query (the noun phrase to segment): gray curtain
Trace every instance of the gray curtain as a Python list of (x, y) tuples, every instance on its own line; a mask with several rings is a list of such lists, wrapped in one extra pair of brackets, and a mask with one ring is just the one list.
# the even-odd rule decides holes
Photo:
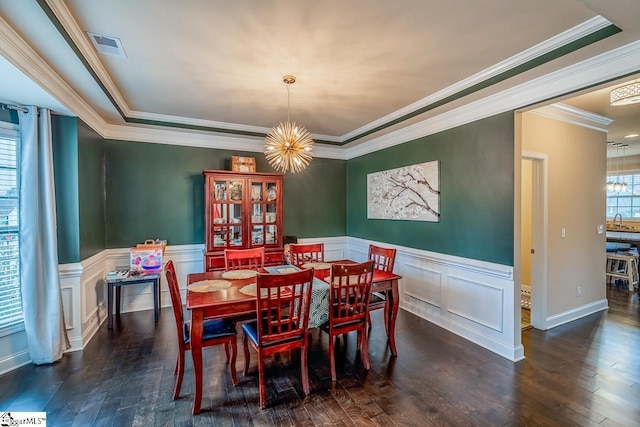
[(30, 106), (27, 112), (19, 112), (19, 118), (21, 142), (20, 161), (20, 273), (23, 310), (28, 349), (33, 363), (38, 364), (52, 363), (60, 359), (64, 351), (70, 347), (65, 326), (61, 291), (58, 270), (55, 199), (51, 134), (51, 122), (49, 109), (40, 109), (39, 113), (36, 107)]

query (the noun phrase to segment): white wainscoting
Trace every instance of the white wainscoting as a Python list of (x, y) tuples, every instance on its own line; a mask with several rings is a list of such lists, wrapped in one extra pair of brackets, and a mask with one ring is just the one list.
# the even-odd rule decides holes
[[(515, 361), (524, 358), (523, 348), (520, 341), (520, 325), (516, 327), (514, 318), (516, 306), (513, 277), (513, 267), (414, 249), (361, 239), (349, 238), (348, 245), (348, 258), (360, 261), (367, 259), (369, 243), (387, 247), (395, 247), (397, 251), (394, 270), (404, 278), (400, 282), (400, 307), (488, 349), (508, 359)], [(402, 348), (398, 348), (398, 352), (402, 355)]]
[[(515, 289), (512, 267), (398, 246), (385, 243), (347, 237), (299, 239), (300, 243), (325, 242), (325, 260), (330, 261), (348, 258), (358, 261), (367, 260), (369, 244), (397, 248), (394, 270), (404, 277), (400, 282), (400, 307), (513, 361), (524, 358), (520, 337), (520, 325), (515, 324), (515, 314), (520, 305), (520, 287)], [(106, 319), (106, 286), (103, 280), (107, 272), (129, 264), (129, 248), (105, 250), (79, 263), (60, 265), (59, 270), (68, 335), (72, 346), (69, 352), (83, 349)], [(164, 261), (173, 260), (184, 298), (187, 274), (204, 271), (204, 245), (170, 246), (166, 248)], [(17, 330), (0, 337), (0, 374), (30, 362), (23, 330)], [(122, 287), (122, 312), (153, 309), (152, 285), (133, 285)], [(548, 319), (550, 328), (607, 308), (606, 299), (573, 309)], [(168, 308), (171, 303), (164, 277), (161, 282), (161, 305)], [(402, 354), (402, 347), (397, 350)], [(8, 348), (12, 351), (1, 351)]]

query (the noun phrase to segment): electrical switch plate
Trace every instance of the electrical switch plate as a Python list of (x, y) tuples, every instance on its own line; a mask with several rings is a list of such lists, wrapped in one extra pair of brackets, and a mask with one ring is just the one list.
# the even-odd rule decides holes
[(563, 227), (561, 230), (561, 237), (562, 239), (566, 238), (566, 228)]
[(604, 226), (601, 224), (600, 223), (597, 227), (597, 234), (603, 234), (604, 232)]

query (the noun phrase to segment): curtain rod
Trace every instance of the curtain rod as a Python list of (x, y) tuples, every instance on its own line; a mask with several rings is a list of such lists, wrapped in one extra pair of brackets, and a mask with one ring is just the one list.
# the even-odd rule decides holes
[(9, 104), (3, 104), (5, 103), (1, 104), (3, 110), (4, 109), (16, 110), (18, 111), (25, 112), (25, 113), (29, 111), (27, 108), (19, 106), (17, 106)]

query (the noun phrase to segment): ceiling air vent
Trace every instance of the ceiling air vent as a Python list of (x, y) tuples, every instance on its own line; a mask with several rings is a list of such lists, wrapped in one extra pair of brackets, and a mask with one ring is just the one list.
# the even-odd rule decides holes
[(117, 56), (121, 57), (126, 58), (126, 55), (122, 46), (120, 39), (116, 38), (117, 37), (106, 36), (89, 32), (87, 33), (93, 44), (96, 49), (99, 53)]

